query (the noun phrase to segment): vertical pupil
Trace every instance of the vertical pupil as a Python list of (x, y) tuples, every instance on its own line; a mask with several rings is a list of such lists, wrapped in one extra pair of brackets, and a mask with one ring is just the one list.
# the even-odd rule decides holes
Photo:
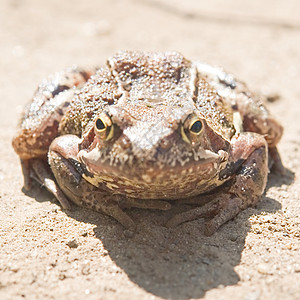
[(98, 130), (102, 130), (105, 129), (105, 125), (101, 119), (97, 119), (96, 124), (96, 126)]
[(199, 133), (201, 131), (202, 127), (202, 123), (200, 121), (196, 121), (196, 123), (195, 121), (191, 127), (191, 131), (195, 133)]

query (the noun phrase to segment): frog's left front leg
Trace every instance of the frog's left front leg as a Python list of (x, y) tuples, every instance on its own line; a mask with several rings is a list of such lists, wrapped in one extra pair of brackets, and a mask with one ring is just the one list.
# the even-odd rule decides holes
[(264, 138), (260, 135), (253, 133), (242, 133), (233, 137), (232, 142), (231, 161), (223, 172), (220, 173), (220, 180), (225, 180), (232, 176), (233, 183), (225, 193), (219, 192), (214, 200), (204, 205), (175, 216), (167, 222), (167, 227), (173, 227), (181, 223), (203, 217), (213, 217), (205, 223), (205, 235), (211, 235), (222, 225), (237, 215), (242, 210), (257, 203), (260, 199), (266, 186), (268, 171), (268, 155), (267, 144)]

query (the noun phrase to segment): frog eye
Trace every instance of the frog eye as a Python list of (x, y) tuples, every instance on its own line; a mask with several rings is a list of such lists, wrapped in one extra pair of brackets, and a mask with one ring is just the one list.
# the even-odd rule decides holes
[(105, 130), (107, 126), (103, 121), (103, 120), (99, 118), (99, 119), (96, 120), (96, 122), (95, 126), (98, 132), (101, 132)]
[(191, 125), (189, 129), (191, 133), (195, 134), (197, 135), (201, 133), (203, 126), (201, 121), (199, 120), (195, 120)]
[(181, 135), (183, 139), (185, 142), (194, 144), (198, 142), (196, 141), (200, 139), (196, 138), (200, 135), (203, 130), (203, 121), (196, 115), (192, 114), (188, 116), (184, 122), (183, 126), (181, 128)]
[(95, 131), (99, 134), (102, 139), (106, 140), (106, 141), (111, 139), (113, 137), (114, 133), (114, 127), (110, 118), (106, 113), (103, 113), (96, 119), (95, 124)]

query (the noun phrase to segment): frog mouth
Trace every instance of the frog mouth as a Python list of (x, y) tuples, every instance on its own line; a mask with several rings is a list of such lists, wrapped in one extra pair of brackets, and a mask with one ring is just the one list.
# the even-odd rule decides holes
[[(159, 181), (165, 181), (169, 178), (173, 177), (188, 176), (188, 174), (210, 174), (217, 172), (219, 169), (221, 164), (226, 158), (224, 160), (224, 154), (216, 153), (203, 149), (196, 158), (192, 159), (180, 160), (174, 163), (168, 164), (161, 164), (155, 161), (139, 162), (133, 160), (133, 161), (123, 164), (111, 164), (106, 161), (102, 161), (99, 150), (96, 148), (89, 152), (82, 150), (78, 153), (78, 159), (88, 172), (84, 175), (85, 179), (94, 185), (98, 185), (99, 181), (110, 181), (117, 180), (120, 178), (125, 178), (131, 181), (149, 184)], [(98, 184), (94, 184), (96, 180)]]
[(209, 158), (201, 159), (196, 162), (190, 162), (183, 165), (168, 166), (160, 169), (155, 166), (147, 168), (130, 168), (127, 166), (121, 170), (117, 166), (105, 165), (98, 165), (97, 161), (88, 161), (85, 156), (80, 156), (80, 162), (85, 165), (86, 171), (81, 175), (85, 180), (94, 186), (107, 191), (113, 194), (118, 194), (125, 195), (132, 198), (143, 199), (163, 199), (174, 200), (198, 195), (200, 193), (208, 191), (218, 183), (218, 175), (223, 167), (223, 162), (216, 153), (213, 158)]

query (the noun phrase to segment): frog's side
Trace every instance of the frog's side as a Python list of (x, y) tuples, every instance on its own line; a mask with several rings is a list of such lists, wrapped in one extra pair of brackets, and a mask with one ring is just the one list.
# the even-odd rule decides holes
[[(168, 210), (173, 200), (202, 205), (172, 218), (166, 225), (171, 226), (200, 217), (210, 218), (206, 223), (206, 234), (212, 234), (220, 226), (250, 205), (255, 205), (264, 191), (267, 182), (268, 162), (274, 160), (277, 167), (281, 165), (276, 146), (282, 134), (282, 128), (270, 115), (258, 97), (249, 91), (245, 85), (220, 69), (199, 63), (192, 63), (176, 52), (160, 53), (126, 51), (119, 53), (109, 59), (106, 68), (101, 68), (91, 77), (92, 71), (71, 70), (51, 77), (40, 86), (32, 102), (26, 109), (20, 125), (20, 131), (13, 141), (13, 145), (21, 159), (25, 181), (24, 188), (30, 188), (30, 177), (45, 185), (56, 197), (64, 207), (69, 208), (68, 198), (79, 205), (84, 205), (112, 216), (128, 228), (134, 228), (135, 224), (122, 208), (136, 207)], [(47, 168), (47, 153), (48, 161), (55, 178)]]

